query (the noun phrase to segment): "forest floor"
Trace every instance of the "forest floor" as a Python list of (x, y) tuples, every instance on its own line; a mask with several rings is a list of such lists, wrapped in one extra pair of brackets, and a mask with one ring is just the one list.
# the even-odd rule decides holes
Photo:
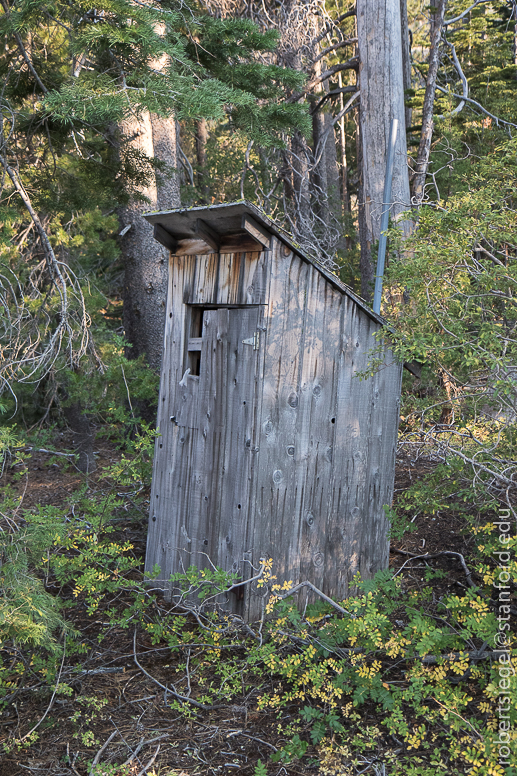
[[(52, 688), (35, 673), (25, 682), (29, 687), (0, 713), (0, 743), (21, 739), (40, 721), (37, 740), (8, 750), (0, 759), (0, 776), (19, 776), (23, 774), (63, 776), (86, 776), (91, 773), (118, 776), (220, 774), (254, 774), (259, 759), (266, 764), (272, 753), (286, 744), (282, 728), (291, 710), (257, 709), (257, 699), (271, 679), (243, 681), (241, 693), (235, 692), (230, 700), (202, 707), (174, 700), (163, 688), (172, 681), (180, 692), (194, 700), (202, 690), (194, 675), (189, 675), (188, 658), (194, 663), (196, 651), (203, 648), (193, 628), (194, 644), (188, 649), (185, 674), (185, 652), (155, 643), (143, 629), (114, 627), (104, 621), (107, 607), (123, 607), (126, 593), (118, 593), (114, 601), (106, 600), (92, 616), (79, 598), (65, 615), (80, 631), (87, 654), (72, 656), (64, 662), (59, 682), (72, 687), (71, 694), (51, 696)], [(89, 498), (96, 499), (107, 489), (102, 470), (117, 461), (121, 452), (107, 440), (98, 440), (97, 471), (87, 479), (63, 458), (57, 459), (46, 453), (32, 451), (26, 461), (26, 472), (20, 479), (13, 479), (13, 472), (5, 472), (3, 479), (15, 495), (24, 497), (19, 513), (40, 505), (62, 507), (82, 488)], [(412, 556), (450, 551), (469, 557), (469, 537), (465, 535), (463, 519), (452, 510), (443, 510), (430, 519), (415, 518), (416, 530), (393, 542), (390, 563), (392, 569), (402, 568), (407, 589), (425, 587), (425, 561)], [(144, 557), (147, 521), (145, 493), (144, 497), (132, 512), (125, 526), (119, 519), (117, 527), (120, 537), (131, 542), (137, 555)], [(466, 590), (465, 575), (457, 556), (437, 557), (435, 564), (447, 573), (434, 585), (434, 595)], [(434, 465), (423, 459), (414, 464), (404, 458), (397, 464), (395, 499), (415, 480), (426, 480)], [(290, 764), (269, 765), (268, 773), (293, 775), (319, 772), (314, 760), (305, 758)], [(375, 723), (376, 713), (373, 703), (362, 706), (364, 727)], [(160, 597), (155, 603), (158, 613), (172, 610)], [(65, 436), (53, 442), (63, 451), (71, 441)], [(71, 588), (59, 593), (74, 601)], [(235, 649), (245, 650), (245, 636)], [(54, 592), (52, 580), (48, 579), (49, 591)], [(210, 676), (204, 675), (203, 682), (210, 683)]]

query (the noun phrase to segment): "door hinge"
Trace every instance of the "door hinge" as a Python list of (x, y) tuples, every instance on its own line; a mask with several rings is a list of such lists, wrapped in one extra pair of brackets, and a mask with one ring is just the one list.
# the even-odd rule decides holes
[(253, 346), (253, 350), (259, 350), (260, 344), (260, 332), (258, 329), (256, 332), (255, 330), (253, 337), (252, 337), (242, 340), (242, 343), (247, 345), (251, 345)]

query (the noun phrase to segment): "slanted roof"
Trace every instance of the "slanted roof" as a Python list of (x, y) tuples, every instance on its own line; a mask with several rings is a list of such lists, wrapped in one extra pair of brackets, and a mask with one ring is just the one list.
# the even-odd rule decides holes
[(350, 298), (372, 319), (384, 326), (386, 322), (384, 318), (374, 312), (363, 299), (356, 294), (335, 275), (315, 259), (306, 254), (290, 235), (263, 212), (260, 208), (245, 200), (217, 205), (175, 209), (167, 211), (156, 211), (143, 214), (145, 219), (153, 225), (159, 225), (177, 240), (187, 239), (196, 237), (197, 220), (200, 218), (220, 236), (231, 233), (242, 231), (242, 219), (244, 215), (249, 215), (269, 232), (277, 237), (302, 259), (311, 264), (333, 285)]
[[(165, 211), (156, 211), (143, 214), (148, 222), (163, 229), (177, 240), (186, 239), (193, 239), (198, 235), (197, 222), (200, 218), (212, 230), (221, 237), (227, 234), (242, 232), (243, 215), (249, 215), (269, 232), (277, 237), (303, 260), (311, 264), (334, 286), (351, 299), (373, 320), (381, 325), (390, 327), (387, 321), (371, 309), (368, 304), (322, 264), (305, 253), (287, 232), (259, 208), (246, 200), (240, 200), (232, 203), (176, 209)], [(420, 378), (421, 366), (415, 362), (405, 362), (404, 367), (416, 377)]]

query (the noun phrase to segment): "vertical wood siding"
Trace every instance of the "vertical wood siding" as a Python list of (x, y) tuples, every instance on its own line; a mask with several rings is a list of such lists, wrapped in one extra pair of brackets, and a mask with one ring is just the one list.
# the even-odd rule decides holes
[[(370, 350), (377, 344), (373, 336), (380, 326), (313, 266), (292, 253), (275, 237), (268, 252), (172, 257), (158, 423), (161, 435), (156, 444), (146, 569), (150, 571), (155, 563), (161, 565), (163, 585), (170, 574), (190, 565), (205, 566), (212, 562), (249, 579), (262, 557), (272, 557), (278, 582), (309, 580), (329, 594), (344, 599), (358, 570), (365, 579), (388, 564), (387, 523), (382, 506), (391, 502), (402, 368), (387, 354), (385, 367), (365, 381), (354, 375), (366, 369)], [(204, 311), (200, 375), (185, 375), (192, 305), (218, 306)], [(246, 585), (239, 594), (220, 604), (251, 619), (259, 616), (264, 602), (256, 588)], [(259, 350), (242, 342), (260, 332)]]
[[(391, 503), (401, 375), (401, 365), (390, 363), (371, 378), (362, 381), (355, 375), (367, 368), (369, 352), (377, 344), (372, 334), (380, 328), (351, 299), (330, 284), (316, 268), (289, 252), (275, 239), (271, 255), (269, 302), (264, 315), (267, 330), (259, 447), (254, 493), (253, 563), (257, 564), (260, 556), (273, 557), (278, 583), (308, 579), (327, 593), (342, 599), (348, 594), (354, 574), (359, 571), (365, 579), (388, 565), (387, 523), (382, 505)], [(263, 602), (260, 591), (250, 590), (246, 608), (251, 619), (259, 616)]]

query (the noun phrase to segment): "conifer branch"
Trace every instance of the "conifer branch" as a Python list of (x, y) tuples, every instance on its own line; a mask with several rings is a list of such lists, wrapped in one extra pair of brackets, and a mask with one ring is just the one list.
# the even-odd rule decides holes
[[(13, 30), (13, 34), (21, 54), (28, 68), (44, 95), (49, 92), (41, 80), (31, 61), (21, 38), (17, 32)], [(10, 10), (6, 0), (0, 0), (2, 6), (7, 17), (10, 17)]]
[(451, 96), (459, 100), (463, 100), (475, 106), (486, 115), (494, 120), (497, 126), (501, 124), (512, 127), (517, 128), (517, 124), (508, 121), (496, 116), (483, 107), (481, 104), (472, 98), (457, 94), (437, 85), (436, 89), (447, 95)]
[(460, 14), (452, 19), (444, 20), (444, 26), (448, 26), (462, 19), (466, 16), (478, 5), (482, 3), (490, 2), (493, 0), (477, 0), (473, 4)]

